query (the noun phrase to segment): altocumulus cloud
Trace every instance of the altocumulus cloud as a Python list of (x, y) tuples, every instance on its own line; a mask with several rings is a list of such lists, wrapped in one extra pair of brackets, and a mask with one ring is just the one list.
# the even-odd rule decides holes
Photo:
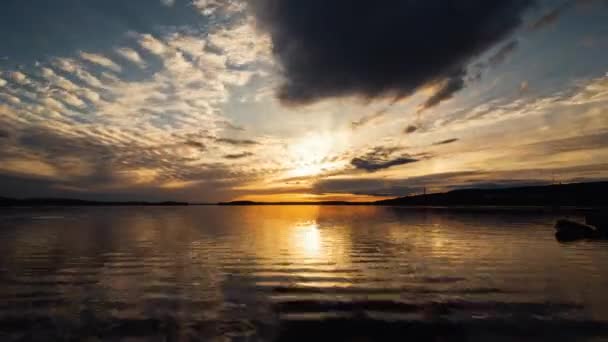
[(370, 99), (381, 97), (403, 97), (426, 85), (435, 85), (436, 92), (423, 107), (427, 108), (436, 105), (463, 87), (467, 66), (471, 60), (508, 36), (522, 22), (521, 17), (525, 10), (533, 4), (532, 0), (459, 1), (451, 0), (406, 1), (398, 0), (375, 1), (361, 0), (250, 0), (250, 6), (261, 28), (269, 33), (273, 42), (273, 52), (282, 67), (284, 82), (278, 89), (278, 97), (284, 104), (301, 105), (332, 97), (357, 96)]

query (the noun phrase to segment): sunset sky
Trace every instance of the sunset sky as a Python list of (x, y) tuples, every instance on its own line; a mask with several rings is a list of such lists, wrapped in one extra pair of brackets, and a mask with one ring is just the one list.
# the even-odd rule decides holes
[(3, 0), (0, 4), (0, 197), (68, 197), (105, 200), (181, 200), (203, 202), (234, 200), (368, 200), (469, 187), (495, 187), (608, 179), (608, 2), (603, 0), (554, 1), (502, 0), (498, 1), (228, 0)]

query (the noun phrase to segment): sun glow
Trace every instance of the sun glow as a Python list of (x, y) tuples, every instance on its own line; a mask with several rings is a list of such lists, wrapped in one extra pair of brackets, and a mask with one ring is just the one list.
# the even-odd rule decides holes
[(323, 172), (324, 169), (322, 164), (310, 164), (308, 165), (301, 165), (289, 171), (288, 176), (291, 177), (299, 177), (314, 176), (319, 174)]
[(327, 160), (336, 144), (336, 137), (329, 134), (312, 134), (304, 137), (289, 147), (289, 154), (291, 157), (291, 169), (288, 173), (288, 177), (305, 177), (318, 175), (335, 166)]

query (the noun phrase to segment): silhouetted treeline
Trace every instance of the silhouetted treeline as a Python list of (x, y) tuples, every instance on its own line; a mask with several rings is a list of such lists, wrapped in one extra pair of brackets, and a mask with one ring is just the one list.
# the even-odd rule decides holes
[(379, 205), (424, 206), (565, 206), (588, 207), (608, 206), (608, 182), (593, 182), (591, 183), (580, 183), (540, 186), (534, 186), (499, 189), (472, 189), (456, 190), (444, 193), (411, 196), (375, 202)]

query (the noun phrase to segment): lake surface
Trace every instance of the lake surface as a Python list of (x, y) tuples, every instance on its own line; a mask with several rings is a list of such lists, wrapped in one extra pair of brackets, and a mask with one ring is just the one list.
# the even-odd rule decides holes
[(0, 209), (0, 341), (157, 341), (360, 340), (500, 340), (566, 340), (603, 341), (608, 335), (608, 242), (557, 243), (552, 226), (558, 215), (514, 212), (471, 212), (374, 207), (260, 206), (256, 207), (143, 207), (18, 209)]

